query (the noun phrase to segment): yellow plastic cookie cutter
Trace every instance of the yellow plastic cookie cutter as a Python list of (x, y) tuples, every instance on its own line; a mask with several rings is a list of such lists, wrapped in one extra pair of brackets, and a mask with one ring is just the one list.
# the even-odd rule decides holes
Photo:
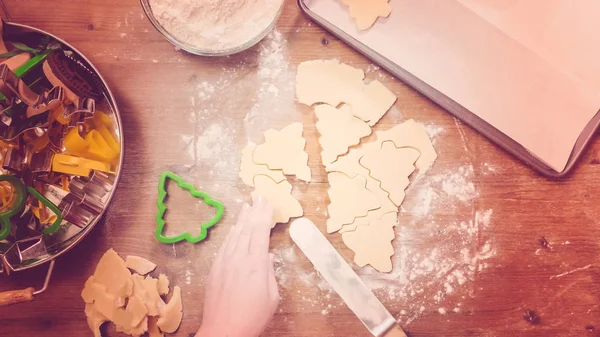
[[(101, 131), (97, 130), (91, 130), (85, 137), (81, 137), (77, 128), (70, 129), (65, 136), (64, 141), (64, 145), (68, 153), (77, 156), (106, 163), (114, 163), (119, 155), (120, 149), (117, 142), (114, 140), (105, 127)], [(118, 151), (115, 151), (115, 147), (119, 149)], [(108, 140), (104, 137), (109, 137)]]
[(111, 169), (110, 164), (105, 163), (80, 157), (61, 154), (55, 154), (52, 159), (52, 171), (62, 173), (86, 177), (89, 176), (92, 170), (110, 173), (114, 173)]

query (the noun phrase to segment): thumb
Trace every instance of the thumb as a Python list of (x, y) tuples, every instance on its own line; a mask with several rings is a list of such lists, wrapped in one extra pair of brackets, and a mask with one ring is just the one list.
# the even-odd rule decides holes
[(280, 296), (278, 290), (278, 286), (275, 274), (274, 260), (275, 258), (274, 254), (270, 253), (269, 254), (269, 288), (270, 298), (275, 301), (278, 304), (280, 300)]

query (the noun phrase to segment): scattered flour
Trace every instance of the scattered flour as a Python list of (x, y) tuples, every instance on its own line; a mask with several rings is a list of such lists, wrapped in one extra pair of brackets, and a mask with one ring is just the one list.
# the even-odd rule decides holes
[(380, 70), (380, 67), (374, 64), (369, 64), (367, 67), (365, 72), (368, 74), (370, 73), (377, 72)]
[(467, 165), (458, 168), (458, 170), (449, 172), (445, 174), (437, 175), (432, 178), (434, 182), (441, 183), (443, 192), (450, 196), (455, 197), (463, 202), (469, 202), (478, 196), (473, 183), (472, 180), (474, 174), (473, 165)]
[(331, 310), (345, 304), (336, 295), (332, 297), (334, 291), (329, 285), (314, 269), (304, 270), (297, 265), (297, 254), (303, 254), (294, 246), (274, 250), (275, 256), (275, 272), (279, 285), (286, 291), (280, 291), (282, 296), (293, 291), (298, 282), (303, 288), (309, 290), (302, 293), (301, 300), (303, 301), (297, 305), (297, 312), (304, 311), (305, 307), (310, 307), (307, 309), (319, 312), (323, 315), (329, 314)]
[(483, 164), (484, 170), (484, 174), (491, 173), (496, 173), (497, 171), (496, 167), (486, 162), (486, 163)]
[[(253, 105), (244, 118), (248, 139), (257, 142), (262, 142), (262, 133), (270, 128), (282, 126), (275, 124), (279, 118), (285, 117), (285, 122), (289, 123), (295, 120), (301, 120), (301, 115), (296, 111), (297, 107), (294, 102), (295, 96), (295, 70), (290, 66), (287, 48), (287, 42), (282, 34), (276, 29), (267, 36), (265, 40), (261, 43), (258, 57), (256, 85), (258, 89)], [(291, 113), (292, 115), (284, 116)]]
[(436, 125), (429, 124), (431, 125), (423, 125), (425, 129), (428, 134), (430, 139), (431, 139), (433, 144), (435, 145), (436, 140), (440, 134), (442, 134), (444, 132), (444, 128), (435, 126)]
[[(394, 269), (391, 274), (381, 274), (370, 268), (363, 268), (359, 272), (365, 282), (391, 310), (395, 308), (402, 309), (398, 318), (406, 324), (418, 317), (426, 310), (437, 310), (441, 314), (445, 314), (447, 306), (457, 313), (462, 300), (475, 294), (473, 284), (478, 274), (490, 266), (486, 261), (496, 255), (492, 242), (481, 234), (491, 223), (492, 210), (476, 211), (474, 219), (456, 223), (439, 223), (435, 221), (419, 221), (415, 226), (403, 225), (403, 220), (401, 215), (398, 236), (395, 242), (396, 254), (393, 259)], [(432, 247), (424, 251), (423, 247)], [(443, 312), (435, 308), (443, 308)]]
[[(464, 300), (477, 295), (477, 289), (474, 285), (479, 274), (491, 266), (490, 260), (497, 254), (492, 241), (485, 235), (493, 222), (493, 209), (476, 209), (473, 201), (479, 194), (473, 181), (474, 171), (472, 166), (466, 165), (446, 172), (420, 176), (407, 191), (407, 199), (403, 205), (405, 212), (400, 215), (393, 260), (394, 268), (390, 274), (380, 273), (369, 267), (357, 269), (359, 276), (391, 312), (395, 314), (402, 324), (408, 324), (426, 312), (446, 315), (461, 312)], [(302, 293), (302, 301), (324, 315), (331, 314), (336, 306), (344, 305), (326, 282), (312, 269), (304, 270), (297, 265), (297, 254), (303, 254), (293, 246), (276, 251), (278, 258), (277, 277), (281, 286), (289, 291), (296, 288), (309, 289), (309, 293)], [(465, 214), (473, 215), (460, 219)]]
[(211, 84), (206, 81), (197, 84), (197, 93), (199, 98), (204, 101), (211, 98), (213, 93), (215, 92), (215, 87)]
[(236, 163), (237, 144), (235, 144), (234, 137), (236, 131), (229, 127), (225, 127), (220, 124), (215, 123), (207, 127), (198, 138), (197, 136), (195, 148), (196, 158), (202, 161), (216, 161), (214, 168), (221, 169), (227, 169), (228, 165), (232, 165)]
[(193, 275), (193, 274), (188, 268), (186, 271), (185, 279), (186, 277), (185, 283), (188, 285), (192, 284), (191, 283), (191, 279)]

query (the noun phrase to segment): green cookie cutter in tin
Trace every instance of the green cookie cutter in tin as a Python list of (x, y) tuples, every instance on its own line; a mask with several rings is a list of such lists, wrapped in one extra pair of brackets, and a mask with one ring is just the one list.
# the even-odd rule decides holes
[(42, 233), (45, 235), (50, 235), (56, 232), (59, 228), (62, 222), (62, 212), (58, 208), (58, 207), (32, 187), (27, 187), (27, 191), (43, 204), (47, 207), (56, 215), (56, 219), (51, 226), (44, 229)]
[(50, 227), (45, 228), (42, 233), (45, 235), (50, 235), (56, 232), (59, 228), (62, 221), (62, 212), (54, 204), (41, 194), (31, 187), (26, 187), (20, 179), (12, 175), (0, 175), (0, 181), (5, 181), (11, 184), (15, 190), (15, 201), (13, 206), (5, 212), (0, 214), (0, 240), (4, 240), (10, 234), (11, 226), (11, 217), (23, 211), (27, 197), (27, 193), (32, 195), (55, 214), (57, 218)]
[[(211, 198), (208, 194), (198, 190), (192, 185), (186, 182), (180, 177), (169, 171), (165, 171), (160, 175), (158, 188), (159, 190), (158, 203), (157, 201), (158, 211), (156, 218), (157, 226), (155, 234), (158, 241), (162, 243), (168, 244), (186, 241), (193, 243), (197, 243), (205, 239), (210, 228), (220, 221), (224, 212), (224, 205), (220, 202)], [(186, 232), (176, 236), (170, 237), (164, 236), (163, 232), (166, 222), (164, 218), (167, 208), (165, 204), (165, 200), (167, 196), (166, 185), (169, 179), (177, 183), (179, 187), (188, 191), (190, 195), (196, 198), (200, 198), (208, 205), (216, 208), (216, 214), (212, 219), (205, 223), (201, 224), (201, 232), (198, 236), (194, 236)]]
[(15, 200), (14, 205), (5, 212), (0, 214), (0, 240), (4, 240), (10, 234), (11, 228), (11, 217), (23, 211), (25, 205), (26, 197), (26, 188), (20, 179), (12, 175), (0, 175), (0, 181), (5, 181), (11, 184), (15, 191)]

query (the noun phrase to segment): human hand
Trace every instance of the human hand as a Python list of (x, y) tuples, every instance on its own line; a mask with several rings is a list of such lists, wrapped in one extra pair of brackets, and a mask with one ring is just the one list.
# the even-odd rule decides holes
[(220, 249), (209, 274), (206, 290), (203, 318), (197, 337), (257, 337), (263, 332), (275, 313), (280, 300), (273, 265), (273, 255), (268, 253), (270, 237), (270, 232), (273, 222), (273, 207), (261, 196), (253, 200), (253, 207), (244, 204), (240, 213), (237, 224), (232, 228)]

